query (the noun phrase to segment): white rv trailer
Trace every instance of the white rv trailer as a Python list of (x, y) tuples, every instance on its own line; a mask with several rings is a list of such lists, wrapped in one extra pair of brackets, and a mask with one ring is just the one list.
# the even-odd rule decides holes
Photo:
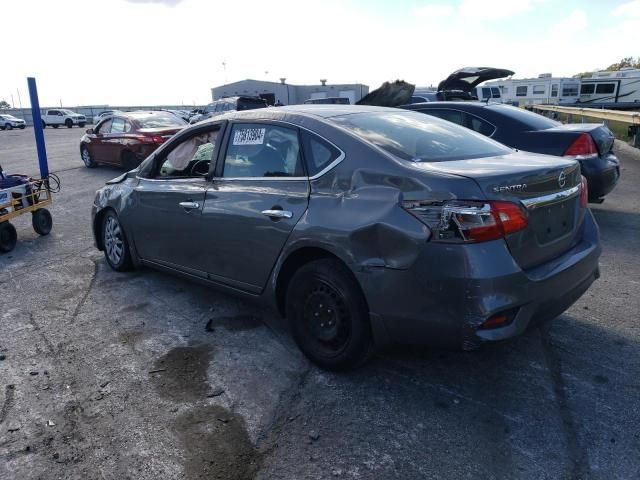
[(574, 103), (579, 99), (580, 79), (569, 77), (553, 77), (550, 73), (540, 74), (537, 78), (521, 79), (509, 79), (490, 81), (483, 84), (477, 88), (486, 87), (496, 87), (500, 90), (501, 102), (508, 103), (518, 106), (538, 104), (569, 104)]
[(617, 71), (603, 71), (593, 72), (590, 77), (585, 77), (581, 79), (580, 95), (576, 103), (587, 104), (584, 106), (595, 106), (609, 108), (636, 108), (640, 107), (640, 69), (628, 68), (623, 68)]

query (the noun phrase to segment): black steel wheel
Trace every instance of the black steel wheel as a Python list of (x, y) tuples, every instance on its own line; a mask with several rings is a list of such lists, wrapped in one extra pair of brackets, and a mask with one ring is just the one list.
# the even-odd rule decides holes
[(291, 278), (286, 297), (286, 313), (292, 327), (294, 337), (304, 354), (322, 368), (329, 370), (343, 370), (360, 365), (368, 358), (372, 350), (372, 340), (367, 305), (357, 280), (344, 264), (334, 259), (321, 259), (309, 263), (300, 268)]
[(12, 251), (15, 247), (17, 240), (17, 233), (15, 228), (9, 221), (4, 221), (0, 223), (0, 252), (5, 253)]
[(53, 224), (52, 217), (49, 211), (45, 208), (41, 208), (32, 212), (32, 224), (34, 231), (40, 235), (48, 235), (52, 228)]
[(109, 211), (103, 216), (102, 229), (102, 243), (106, 260), (109, 265), (116, 271), (126, 271), (131, 270), (133, 266), (128, 243), (125, 233), (115, 212)]

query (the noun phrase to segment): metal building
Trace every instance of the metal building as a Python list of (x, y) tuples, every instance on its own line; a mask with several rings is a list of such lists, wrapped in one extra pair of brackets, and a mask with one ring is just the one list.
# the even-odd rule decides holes
[(309, 99), (319, 99), (333, 97), (339, 97), (348, 98), (351, 104), (353, 104), (369, 93), (369, 86), (361, 84), (329, 84), (323, 79), (319, 85), (297, 85), (287, 84), (285, 78), (281, 78), (279, 82), (274, 82), (248, 79), (219, 86), (211, 89), (212, 101), (225, 97), (240, 95), (262, 96), (270, 104), (281, 103), (285, 105), (300, 104)]

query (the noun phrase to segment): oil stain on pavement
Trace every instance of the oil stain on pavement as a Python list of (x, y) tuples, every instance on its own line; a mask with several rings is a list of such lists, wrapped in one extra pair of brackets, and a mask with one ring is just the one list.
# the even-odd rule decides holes
[(151, 370), (152, 382), (161, 396), (167, 399), (179, 402), (197, 401), (205, 397), (209, 389), (207, 378), (207, 371), (212, 347), (207, 345), (198, 345), (194, 346), (182, 346), (174, 348), (157, 360)]

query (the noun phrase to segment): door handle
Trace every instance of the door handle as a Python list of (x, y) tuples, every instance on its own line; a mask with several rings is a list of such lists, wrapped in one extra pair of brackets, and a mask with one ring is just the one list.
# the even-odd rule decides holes
[(178, 204), (186, 210), (189, 210), (196, 209), (200, 207), (199, 203), (190, 201), (184, 201), (186, 202), (181, 202)]
[(289, 219), (293, 217), (293, 213), (290, 211), (278, 209), (270, 209), (268, 210), (263, 210), (261, 213), (266, 216), (273, 218), (285, 218)]

